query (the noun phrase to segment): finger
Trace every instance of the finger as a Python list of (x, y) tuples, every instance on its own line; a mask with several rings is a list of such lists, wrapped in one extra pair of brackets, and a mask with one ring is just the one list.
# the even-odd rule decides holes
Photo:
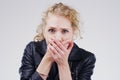
[(51, 51), (52, 54), (54, 54), (53, 57), (54, 55), (60, 57), (60, 55), (54, 47), (50, 45), (49, 47)]
[(66, 49), (64, 45), (60, 42), (58, 40), (54, 39), (55, 44), (61, 49), (61, 50), (66, 51)]
[(51, 41), (53, 40), (51, 39), (49, 39), (48, 42), (51, 46), (52, 45)]
[(58, 44), (57, 46), (53, 40), (51, 40), (50, 43), (56, 50), (58, 53), (62, 53), (63, 54), (62, 50), (58, 47)]
[(50, 49), (50, 44), (48, 44), (47, 48), (49, 53), (51, 54), (52, 52)]
[(69, 42), (71, 40), (65, 40), (61, 43), (64, 44), (65, 44)]
[(67, 50), (69, 45), (68, 40), (64, 41), (62, 43), (65, 47)]

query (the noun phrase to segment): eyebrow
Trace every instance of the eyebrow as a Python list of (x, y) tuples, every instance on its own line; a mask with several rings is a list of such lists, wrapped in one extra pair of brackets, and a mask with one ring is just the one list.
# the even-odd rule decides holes
[[(51, 26), (47, 28), (51, 29), (50, 28), (56, 29), (56, 27)], [(70, 28), (63, 27), (62, 29), (65, 29), (70, 30)]]

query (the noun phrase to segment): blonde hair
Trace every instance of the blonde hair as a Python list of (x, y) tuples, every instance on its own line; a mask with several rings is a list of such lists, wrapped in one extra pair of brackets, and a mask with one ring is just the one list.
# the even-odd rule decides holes
[(54, 6), (49, 7), (47, 11), (45, 12), (43, 18), (42, 16), (42, 21), (40, 25), (38, 27), (36, 32), (38, 33), (34, 38), (34, 40), (40, 41), (44, 39), (43, 30), (43, 26), (44, 28), (46, 24), (46, 20), (47, 18), (49, 13), (52, 14), (63, 16), (68, 19), (71, 23), (71, 25), (73, 28), (74, 29), (78, 30), (80, 33), (79, 28), (79, 19), (78, 12), (74, 9), (70, 8), (69, 6), (62, 4), (64, 3), (59, 3), (57, 4), (52, 5)]

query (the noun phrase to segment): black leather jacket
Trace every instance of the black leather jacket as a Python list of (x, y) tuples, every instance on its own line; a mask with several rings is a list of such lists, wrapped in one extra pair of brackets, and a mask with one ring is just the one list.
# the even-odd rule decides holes
[[(19, 70), (20, 76), (20, 80), (42, 80), (41, 76), (36, 71), (36, 69), (40, 63), (42, 59), (45, 54), (46, 50), (46, 43), (44, 39), (43, 41), (33, 42), (35, 41), (30, 42), (26, 47), (24, 51), (24, 53), (22, 59), (22, 64)], [(94, 54), (91, 53), (85, 50), (80, 48), (74, 43), (74, 45), (69, 56), (68, 62), (69, 62), (70, 69), (72, 77), (72, 80), (91, 80), (91, 76), (93, 73), (93, 69), (95, 65), (95, 61), (96, 61)], [(53, 64), (49, 73), (49, 75), (47, 79), (48, 80), (59, 80), (58, 68), (57, 67), (56, 63), (53, 63)]]

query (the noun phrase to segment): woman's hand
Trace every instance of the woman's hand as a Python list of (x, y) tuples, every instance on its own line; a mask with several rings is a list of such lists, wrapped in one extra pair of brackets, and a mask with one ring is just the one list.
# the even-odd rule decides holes
[(49, 41), (48, 50), (56, 63), (59, 65), (64, 65), (68, 64), (68, 58), (71, 50), (73, 46), (73, 42), (71, 41), (67, 41), (61, 42), (55, 39), (52, 39)]
[(42, 59), (42, 60), (39, 65), (37, 69), (36, 70), (40, 75), (41, 76), (43, 80), (46, 80), (48, 76), (48, 74), (51, 68), (52, 64), (54, 61), (52, 56), (51, 55), (51, 50), (48, 48), (50, 44), (48, 44), (46, 53), (45, 54), (43, 58)]
[(67, 41), (61, 42), (57, 40), (53, 39), (49, 41), (49, 43), (48, 50), (52, 51), (50, 53), (54, 61), (57, 63), (59, 72), (59, 76), (60, 80), (72, 80), (71, 74), (68, 62), (68, 58), (71, 50), (73, 46), (73, 42), (71, 41)]

